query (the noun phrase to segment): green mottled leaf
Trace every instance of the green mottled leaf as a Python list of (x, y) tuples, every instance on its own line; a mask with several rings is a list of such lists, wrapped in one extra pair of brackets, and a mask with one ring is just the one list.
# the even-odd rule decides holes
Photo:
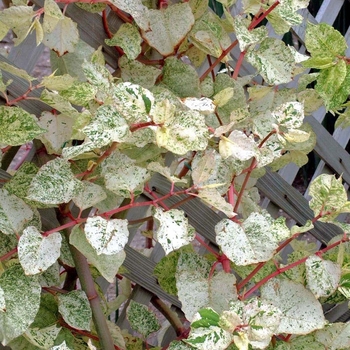
[(45, 45), (56, 52), (60, 56), (61, 56), (69, 52), (74, 52), (76, 46), (79, 40), (79, 35), (76, 23), (69, 18), (64, 16), (65, 17), (59, 20), (51, 32), (46, 32), (44, 36), (43, 43)]
[(82, 330), (90, 330), (90, 325), (92, 317), (92, 314), (90, 306), (89, 301), (84, 291), (80, 290), (75, 290), (68, 293), (58, 295), (58, 309), (64, 320), (69, 325), (74, 328)]
[(148, 335), (156, 331), (161, 327), (156, 317), (153, 313), (148, 310), (147, 306), (144, 305), (131, 300), (127, 309), (127, 317), (131, 325), (131, 327), (140, 333), (147, 339)]
[(121, 83), (117, 85), (113, 92), (115, 101), (117, 105), (117, 109), (120, 113), (126, 120), (129, 123), (136, 123), (150, 121), (149, 114), (153, 107), (154, 99), (153, 95), (150, 91), (132, 83), (127, 82), (125, 83)]
[(24, 333), (33, 321), (39, 309), (40, 301), (41, 287), (35, 276), (25, 276), (23, 270), (20, 265), (13, 265), (0, 275), (0, 287), (3, 292), (3, 297), (5, 301), (6, 312), (0, 312), (0, 341), (3, 345), (7, 345), (10, 341)]
[(206, 327), (191, 329), (189, 337), (184, 341), (189, 344), (196, 349), (205, 350), (209, 349), (214, 350), (219, 350), (226, 349), (230, 344), (233, 340), (232, 333), (228, 332), (217, 326), (209, 326), (211, 327)]
[(70, 236), (70, 243), (76, 247), (87, 259), (89, 263), (96, 267), (101, 274), (108, 282), (113, 283), (115, 277), (126, 256), (124, 249), (115, 254), (98, 254), (88, 241), (84, 233), (78, 225), (74, 227)]
[(149, 10), (149, 29), (144, 29), (141, 33), (142, 37), (149, 45), (157, 50), (162, 56), (168, 56), (174, 53), (175, 49), (183, 40), (194, 24), (194, 17), (190, 5), (187, 3), (179, 3), (167, 7), (166, 9), (156, 10)]
[(277, 249), (279, 241), (288, 238), (291, 233), (285, 224), (284, 220), (278, 219), (274, 221), (269, 214), (265, 213), (260, 214), (254, 212), (240, 225), (228, 219), (221, 220), (215, 227), (216, 237), (216, 241), (226, 256), (237, 265), (247, 265), (264, 261), (271, 259)]
[(66, 341), (63, 341), (60, 345), (54, 346), (49, 350), (73, 350), (73, 349), (67, 346)]
[(158, 227), (154, 234), (154, 239), (158, 241), (161, 245), (165, 251), (166, 255), (173, 251), (178, 249), (190, 243), (195, 237), (195, 231), (193, 227), (188, 224), (188, 221), (183, 211), (176, 209), (172, 209), (164, 212), (161, 208), (156, 208), (153, 215), (154, 219), (158, 223)]
[(87, 106), (90, 101), (94, 99), (97, 92), (97, 88), (96, 87), (84, 82), (80, 82), (73, 85), (65, 89), (60, 91), (60, 95), (66, 99), (73, 104), (83, 106)]
[(173, 341), (169, 344), (168, 350), (190, 350), (193, 348), (181, 341), (175, 341), (177, 340)]
[(144, 64), (135, 60), (130, 60), (124, 55), (118, 60), (119, 67), (121, 71), (121, 77), (124, 82), (129, 82), (140, 85), (145, 88), (149, 89), (153, 87), (158, 77), (161, 73), (161, 70), (152, 66)]
[(119, 28), (117, 32), (113, 36), (111, 39), (106, 39), (105, 42), (110, 46), (118, 46), (123, 49), (125, 54), (129, 60), (135, 60), (141, 52), (141, 45), (142, 39), (137, 27), (129, 23), (123, 23)]
[(260, 27), (256, 29), (249, 31), (247, 27), (250, 23), (248, 21), (246, 22), (244, 17), (240, 16), (235, 16), (234, 21), (235, 33), (238, 40), (241, 51), (245, 51), (252, 45), (254, 45), (260, 42), (267, 37), (267, 29), (264, 27)]
[(308, 288), (312, 291), (316, 298), (322, 297), (326, 297), (330, 295), (335, 292), (338, 286), (340, 280), (341, 274), (341, 269), (340, 265), (328, 260), (324, 260), (316, 255), (312, 255), (308, 257), (305, 263), (306, 269), (306, 273)]
[(74, 119), (63, 114), (55, 114), (45, 111), (47, 112), (43, 112), (38, 122), (39, 126), (48, 131), (37, 137), (42, 141), (45, 146), (46, 150), (49, 154), (61, 154), (63, 146), (67, 142), (71, 139), (72, 129), (74, 123)]
[(46, 237), (41, 234), (36, 227), (28, 226), (23, 232), (19, 240), (18, 247), (18, 254), (19, 260), (24, 270), (26, 275), (34, 275), (43, 272), (55, 262), (59, 258), (60, 254), (61, 241), (62, 239), (60, 233), (58, 232), (53, 233)]
[(61, 282), (62, 282), (60, 276), (60, 266), (58, 262), (59, 261), (57, 261), (41, 274), (39, 276), (39, 282), (42, 287), (60, 286)]
[(21, 108), (20, 107), (16, 107), (0, 106), (0, 123), (1, 127), (0, 134), (0, 142), (1, 144), (14, 146), (21, 145), (32, 140), (46, 131), (39, 126), (34, 115), (30, 114)]
[(116, 219), (107, 220), (100, 217), (89, 217), (86, 222), (84, 231), (87, 239), (98, 255), (103, 254), (109, 255), (118, 253), (122, 251), (128, 240), (129, 232), (127, 227), (128, 223), (128, 220)]
[(59, 75), (55, 75), (51, 74), (51, 75), (43, 77), (41, 84), (46, 88), (50, 90), (61, 91), (61, 90), (65, 90), (71, 87), (77, 80), (77, 79), (68, 74)]
[(272, 38), (265, 38), (260, 44), (259, 48), (248, 52), (246, 58), (258, 71), (258, 72), (266, 81), (269, 85), (276, 85), (284, 83), (287, 83), (292, 80), (292, 75), (295, 62), (287, 46), (280, 40)]
[(168, 293), (173, 295), (177, 295), (176, 281), (175, 276), (178, 261), (180, 254), (184, 251), (193, 252), (193, 248), (191, 244), (183, 247), (177, 250), (170, 253), (162, 258), (156, 265), (153, 272), (156, 277), (161, 288)]
[(165, 64), (163, 70), (163, 77), (162, 82), (172, 91), (178, 96), (182, 98), (191, 96), (192, 97), (200, 97), (200, 84), (198, 75), (195, 69), (191, 66), (183, 62), (175, 57), (170, 57), (165, 60)]
[(83, 128), (83, 132), (88, 136), (89, 140), (93, 143), (94, 147), (99, 148), (104, 146), (112, 142), (122, 142), (130, 135), (129, 127), (123, 117), (113, 106), (109, 105), (103, 105), (97, 109), (95, 116), (90, 124)]
[(346, 101), (350, 92), (350, 67), (343, 60), (339, 60), (336, 65), (333, 65), (332, 67), (322, 70), (319, 75), (315, 89), (323, 100), (327, 110), (333, 110), (340, 109), (342, 104)]
[(27, 198), (46, 204), (50, 204), (55, 205), (63, 203), (67, 203), (83, 189), (83, 185), (74, 176), (70, 168), (69, 162), (61, 158), (57, 158), (50, 161), (43, 165), (33, 179), (29, 189)]
[(302, 15), (297, 11), (301, 9), (307, 8), (309, 4), (309, 0), (282, 0), (279, 4), (267, 17), (274, 29), (277, 34), (282, 35), (289, 31), (290, 27), (298, 25), (302, 23), (303, 19)]
[[(222, 22), (220, 18), (211, 11), (207, 11), (201, 18), (196, 21), (190, 33), (190, 39), (193, 44), (201, 50), (210, 55), (217, 57), (221, 56), (222, 52), (231, 44), (231, 40), (224, 27)], [(222, 59), (222, 61), (226, 62), (228, 58), (227, 56)]]
[(56, 325), (52, 325), (41, 329), (37, 328), (30, 328), (24, 333), (24, 337), (30, 341), (30, 343), (31, 343), (41, 349), (47, 349), (53, 346), (56, 338), (61, 329), (61, 327), (57, 327)]
[(317, 300), (313, 294), (302, 285), (285, 279), (281, 280), (275, 278), (267, 282), (261, 289), (261, 298), (271, 303), (282, 311), (281, 321), (276, 332), (277, 333), (305, 334), (324, 327), (326, 323), (321, 305)]
[(29, 33), (31, 29), (33, 17), (36, 16), (32, 6), (11, 6), (11, 7), (4, 9), (0, 12), (0, 22), (9, 28), (11, 28), (16, 35), (13, 39), (15, 45), (19, 45), (26, 38)]
[(318, 330), (315, 334), (315, 339), (322, 344), (329, 350), (346, 349), (350, 347), (350, 323), (342, 323), (338, 322), (340, 323), (335, 323), (327, 325), (324, 329)]
[(334, 58), (339, 55), (344, 55), (347, 48), (347, 44), (346, 41), (340, 32), (335, 29), (330, 25), (325, 23), (315, 24), (308, 23), (305, 38), (305, 43), (307, 50), (311, 53), (312, 57), (323, 58), (329, 57)]
[(342, 179), (340, 178), (336, 179), (335, 175), (322, 174), (315, 179), (310, 185), (309, 194), (312, 198), (309, 203), (310, 208), (314, 211), (315, 215), (321, 214), (323, 216), (318, 220), (325, 221), (331, 221), (337, 217), (341, 212), (348, 212), (347, 205), (347, 195), (345, 190), (342, 184)]

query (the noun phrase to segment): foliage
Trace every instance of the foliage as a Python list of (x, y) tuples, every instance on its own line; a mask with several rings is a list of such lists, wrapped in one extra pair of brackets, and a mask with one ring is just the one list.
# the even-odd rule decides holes
[[(0, 342), (15, 349), (134, 349), (149, 348), (149, 335), (161, 328), (155, 314), (144, 305), (130, 299), (132, 285), (125, 276), (142, 277), (142, 264), (135, 263), (132, 273), (123, 266), (130, 251), (130, 230), (136, 226), (146, 235), (149, 249), (155, 240), (164, 249), (164, 256), (155, 267), (154, 275), (167, 293), (177, 296), (189, 325), (154, 294), (152, 301), (174, 327), (179, 338), (166, 345), (171, 349), (349, 349), (350, 329), (348, 324), (327, 324), (321, 302), (334, 297), (342, 301), (350, 299), (349, 249), (349, 226), (336, 221), (338, 214), (350, 212), (350, 205), (341, 178), (323, 174), (310, 185), (310, 207), (314, 213), (314, 219), (301, 227), (288, 228), (283, 217), (274, 218), (259, 206), (260, 196), (255, 184), (267, 166), (276, 171), (292, 161), (300, 166), (307, 162), (307, 154), (315, 147), (315, 134), (303, 118), (323, 105), (332, 113), (341, 113), (339, 124), (347, 125), (347, 101), (350, 91), (350, 59), (344, 56), (348, 45), (342, 35), (327, 24), (307, 24), (305, 45), (309, 55), (301, 54), (276, 36), (269, 36), (264, 20), (280, 35), (301, 24), (302, 18), (296, 11), (307, 7), (308, 0), (242, 0), (240, 14), (233, 17), (236, 0), (219, 0), (225, 16), (221, 17), (209, 9), (206, 0), (193, 0), (174, 3), (166, 1), (117, 0), (61, 1), (45, 0), (42, 7), (37, 8), (22, 0), (14, 0), (12, 6), (0, 12), (0, 38), (13, 30), (15, 45), (21, 45), (31, 32), (35, 32), (37, 44), (42, 43), (51, 50), (51, 62), (54, 72), (38, 81), (28, 73), (1, 59), (0, 91), (4, 101), (0, 108), (0, 142), (3, 161), (0, 213)], [(118, 68), (114, 70), (106, 63), (102, 48), (88, 46), (79, 38), (79, 25), (66, 15), (67, 8), (78, 5), (86, 11), (101, 13), (108, 38), (101, 45), (115, 47), (119, 55)], [(298, 242), (297, 237), (310, 230), (317, 221), (336, 224), (345, 232), (322, 249)], [(4, 176), (12, 151), (27, 144), (36, 152), (11, 175)], [(141, 335), (140, 340), (106, 319), (106, 315), (119, 308), (125, 300), (130, 327)], [(122, 291), (114, 302), (107, 303), (97, 282), (103, 278), (112, 283), (117, 275), (121, 279)], [(218, 219), (211, 223), (211, 246), (200, 237), (202, 226), (193, 218), (196, 210)], [(114, 34), (109, 31), (106, 9), (123, 22)], [(28, 88), (22, 95), (11, 96), (11, 86), (16, 81)], [(166, 180), (169, 189), (165, 193), (152, 186), (156, 178)], [(31, 103), (38, 100), (45, 105), (40, 116), (31, 111)], [(279, 253), (290, 243), (294, 251), (282, 262)], [(195, 238), (208, 251), (202, 256), (191, 245)], [(240, 68), (247, 62), (253, 66), (255, 74), (243, 75)], [(229, 54), (236, 45), (241, 50), (236, 63)], [(141, 207), (150, 207), (145, 215)]]

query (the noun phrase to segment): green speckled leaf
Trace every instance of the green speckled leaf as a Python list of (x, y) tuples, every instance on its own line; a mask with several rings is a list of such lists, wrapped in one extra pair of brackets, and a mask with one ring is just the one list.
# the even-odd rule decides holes
[(152, 312), (148, 310), (147, 306), (144, 305), (131, 300), (129, 305), (127, 309), (127, 317), (130, 323), (132, 328), (142, 334), (147, 339), (148, 335), (156, 331), (161, 327), (156, 317)]
[(180, 44), (192, 27), (194, 23), (194, 17), (191, 9), (188, 3), (179, 3), (167, 7), (166, 9), (156, 10), (149, 10), (149, 29), (141, 32), (142, 36), (147, 43), (158, 51), (161, 55), (166, 56), (173, 54), (176, 47)]
[(130, 197), (130, 193), (139, 194), (142, 192), (144, 184), (150, 177), (150, 172), (144, 168), (136, 165), (136, 161), (119, 152), (115, 152), (102, 163), (102, 174), (105, 179), (106, 188), (118, 195), (124, 197)]
[(315, 339), (322, 344), (328, 349), (331, 350), (346, 349), (350, 348), (350, 323), (344, 323), (338, 322), (340, 323), (335, 323), (327, 325), (324, 329), (318, 330), (315, 334)]
[(58, 295), (58, 309), (64, 320), (69, 325), (74, 328), (82, 330), (90, 330), (90, 325), (92, 318), (92, 314), (90, 306), (89, 301), (84, 291), (80, 290), (75, 290), (68, 293)]
[(20, 265), (13, 265), (0, 275), (0, 288), (2, 289), (6, 307), (6, 312), (0, 312), (0, 342), (4, 345), (8, 344), (10, 341), (24, 333), (33, 321), (39, 309), (40, 301), (41, 287), (35, 276), (25, 276), (23, 270)]
[(30, 328), (24, 333), (24, 337), (28, 340), (34, 345), (41, 349), (47, 349), (53, 346), (54, 342), (58, 335), (61, 329), (61, 327), (57, 327), (58, 326), (54, 325), (40, 329), (38, 328)]
[(81, 209), (79, 210), (84, 210), (90, 207), (91, 207), (107, 198), (107, 196), (105, 192), (102, 187), (98, 185), (88, 181), (84, 181), (82, 182), (84, 187), (82, 191), (75, 197), (73, 199), (74, 203)]
[[(231, 40), (223, 25), (222, 21), (217, 15), (210, 11), (207, 11), (201, 18), (197, 20), (192, 29), (189, 36), (191, 41), (198, 48), (206, 53), (211, 55), (215, 57), (219, 57), (224, 49), (225, 49), (231, 44)], [(227, 61), (227, 56), (221, 60)]]
[(319, 257), (315, 255), (310, 255), (305, 263), (306, 269), (307, 284), (309, 289), (312, 291), (316, 298), (322, 297), (326, 297), (330, 295), (335, 292), (337, 288), (340, 281), (341, 273), (341, 269), (340, 265), (328, 260), (324, 260)]
[(42, 203), (55, 205), (63, 203), (67, 203), (83, 189), (83, 186), (80, 181), (76, 180), (70, 168), (70, 163), (62, 158), (57, 158), (48, 162), (43, 166), (40, 169), (32, 181), (28, 193), (28, 198)]
[(60, 95), (64, 98), (66, 99), (73, 104), (83, 106), (88, 106), (88, 103), (94, 99), (97, 92), (97, 88), (94, 86), (88, 83), (84, 82), (80, 82), (73, 85), (65, 89), (60, 91)]
[(16, 107), (0, 106), (0, 123), (1, 127), (0, 132), (0, 144), (14, 146), (21, 145), (27, 142), (31, 141), (36, 137), (44, 133), (46, 130), (41, 128), (38, 124), (34, 115), (30, 114), (21, 108), (20, 107)]
[(317, 300), (313, 294), (302, 285), (285, 279), (278, 279), (274, 278), (267, 282), (261, 289), (261, 298), (271, 303), (282, 311), (281, 321), (276, 332), (277, 334), (280, 333), (305, 334), (324, 327), (326, 322), (321, 305)]
[(89, 263), (90, 263), (98, 269), (101, 274), (108, 282), (113, 283), (115, 277), (126, 256), (125, 252), (122, 250), (115, 254), (100, 254), (98, 255), (96, 251), (91, 245), (86, 238), (85, 234), (79, 226), (75, 226), (72, 231), (70, 238), (70, 243), (76, 247), (87, 259)]
[(174, 250), (178, 249), (190, 243), (195, 237), (195, 231), (193, 227), (188, 224), (188, 221), (183, 211), (177, 209), (173, 209), (165, 212), (160, 208), (156, 208), (153, 216), (155, 220), (159, 225), (157, 229), (154, 234), (154, 239), (160, 243), (164, 250), (167, 255)]
[(137, 27), (129, 23), (123, 23), (119, 28), (116, 34), (110, 39), (106, 39), (105, 42), (110, 46), (118, 46), (123, 49), (124, 52), (128, 59), (135, 60), (141, 52), (141, 45), (142, 39)]
[(98, 255), (103, 254), (109, 255), (121, 252), (128, 241), (129, 232), (127, 226), (129, 221), (120, 219), (113, 219), (107, 220), (100, 217), (89, 217), (86, 222), (84, 231), (87, 239)]
[(161, 70), (155, 67), (148, 65), (142, 63), (135, 60), (129, 60), (124, 54), (118, 61), (119, 67), (121, 71), (121, 77), (124, 82), (129, 82), (140, 85), (145, 88), (149, 89), (153, 87), (158, 77), (161, 73)]
[(43, 102), (65, 115), (73, 117), (79, 115), (78, 111), (71, 105), (69, 101), (58, 94), (54, 92), (49, 91), (45, 89), (42, 93), (40, 98), (42, 102)]
[(238, 265), (247, 265), (264, 261), (271, 259), (275, 252), (280, 241), (289, 237), (290, 232), (285, 224), (284, 220), (273, 220), (269, 214), (265, 213), (260, 214), (254, 212), (240, 225), (228, 219), (223, 219), (215, 226), (216, 240), (222, 250), (229, 259)]
[(163, 70), (163, 77), (162, 82), (172, 91), (178, 96), (182, 98), (191, 96), (192, 97), (200, 97), (200, 84), (198, 75), (196, 71), (193, 67), (174, 57), (170, 57), (165, 60), (165, 64)]
[(6, 189), (0, 189), (0, 196), (1, 200), (0, 205), (0, 231), (6, 234), (20, 234), (27, 222), (33, 218), (33, 212), (31, 208), (21, 199), (14, 195), (9, 193)]
[(267, 38), (261, 42), (258, 49), (249, 51), (246, 56), (247, 60), (257, 69), (259, 74), (264, 78), (269, 85), (276, 85), (291, 82), (295, 61), (287, 46), (280, 40), (272, 38)]
[(66, 341), (63, 341), (60, 345), (54, 346), (51, 348), (49, 349), (52, 350), (73, 350), (72, 348), (67, 346)]
[(74, 123), (74, 119), (65, 115), (61, 114), (57, 115), (46, 111), (42, 113), (42, 114), (38, 122), (39, 126), (48, 131), (38, 137), (44, 144), (48, 154), (61, 154), (63, 146), (67, 142), (71, 139), (72, 129)]
[(98, 148), (102, 147), (112, 142), (122, 142), (126, 140), (130, 133), (128, 125), (123, 117), (113, 106), (109, 105), (103, 105), (97, 109), (96, 114), (91, 123), (85, 127), (81, 130), (86, 134), (95, 147)]
[(62, 239), (60, 233), (58, 232), (53, 233), (46, 237), (41, 234), (36, 227), (30, 226), (24, 230), (22, 235), (19, 240), (18, 247), (18, 254), (19, 260), (24, 270), (26, 275), (34, 275), (43, 272), (55, 262), (59, 258), (60, 254), (61, 241)]
[(205, 203), (209, 206), (214, 208), (224, 213), (227, 217), (231, 218), (237, 215), (233, 210), (233, 206), (225, 200), (220, 193), (216, 188), (212, 188), (208, 187), (210, 188), (204, 188), (199, 190), (198, 197)]

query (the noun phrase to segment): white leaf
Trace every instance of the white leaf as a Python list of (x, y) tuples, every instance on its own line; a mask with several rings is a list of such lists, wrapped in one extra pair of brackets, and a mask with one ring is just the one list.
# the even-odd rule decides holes
[(322, 329), (326, 323), (321, 305), (317, 300), (314, 295), (301, 284), (288, 280), (275, 278), (267, 282), (261, 289), (261, 298), (270, 302), (282, 311), (281, 321), (277, 330), (276, 334), (281, 333), (306, 334), (318, 329)]
[(350, 347), (350, 323), (341, 323), (337, 323), (326, 325), (325, 329), (319, 330), (315, 333), (315, 339), (319, 342), (323, 344), (328, 350), (349, 349)]
[(55, 232), (46, 237), (41, 234), (35, 226), (29, 226), (24, 230), (22, 235), (19, 240), (18, 247), (18, 252), (19, 260), (27, 276), (28, 275), (34, 275), (44, 271), (53, 264), (59, 257), (62, 238), (59, 232)]
[(123, 250), (125, 245), (128, 241), (129, 234), (128, 227), (128, 220), (116, 219), (107, 220), (100, 217), (89, 217), (86, 222), (84, 231), (87, 239), (91, 245), (96, 251), (98, 255), (103, 254), (111, 255), (112, 254), (116, 254)]
[(124, 249), (118, 253), (114, 254), (102, 254), (98, 255), (96, 251), (90, 244), (87, 240), (85, 235), (80, 226), (76, 224), (72, 231), (69, 239), (71, 244), (77, 248), (87, 259), (89, 263), (96, 267), (101, 274), (108, 282), (113, 283), (115, 277), (126, 256)]
[(189, 109), (195, 110), (205, 115), (208, 115), (215, 112), (216, 107), (211, 99), (203, 97), (201, 98), (188, 97), (181, 100)]
[(82, 210), (84, 210), (90, 207), (91, 207), (107, 198), (107, 196), (105, 192), (102, 188), (102, 187), (98, 185), (88, 181), (83, 181), (82, 183), (84, 187), (82, 191), (76, 196), (73, 199), (74, 202), (76, 206), (77, 206)]
[(60, 344), (61, 345), (51, 347), (50, 350), (74, 350), (72, 349), (71, 348), (67, 346), (66, 341), (62, 341), (64, 342)]
[(172, 54), (177, 46), (180, 44), (192, 27), (194, 23), (194, 17), (191, 9), (188, 3), (179, 3), (174, 5), (168, 6), (168, 8), (164, 10), (149, 10), (149, 29), (142, 31), (142, 35), (146, 42), (157, 50), (162, 56), (168, 56)]
[(42, 114), (38, 122), (39, 126), (48, 131), (38, 137), (44, 144), (48, 154), (61, 154), (64, 144), (71, 139), (72, 129), (74, 122), (72, 118), (62, 114), (57, 115), (46, 111), (42, 113)]
[(256, 156), (258, 152), (258, 148), (255, 142), (252, 137), (247, 137), (243, 132), (238, 130), (233, 130), (228, 138), (222, 136), (219, 145), (219, 149), (220, 153), (224, 159), (232, 156), (232, 157), (241, 161), (245, 161), (250, 159)]
[(11, 194), (5, 189), (0, 189), (0, 196), (1, 200), (0, 205), (0, 231), (6, 234), (12, 234), (21, 232), (25, 226), (25, 224), (33, 218), (33, 212), (29, 206), (21, 199), (16, 196)]
[(58, 310), (67, 324), (74, 328), (82, 330), (90, 330), (90, 323), (92, 319), (92, 313), (89, 301), (84, 291), (80, 290), (75, 290), (65, 294), (58, 294)]
[(341, 274), (341, 269), (340, 265), (328, 260), (324, 260), (316, 255), (312, 255), (308, 257), (305, 263), (306, 269), (306, 274), (308, 287), (312, 291), (316, 298), (318, 298), (322, 296), (326, 297), (330, 295), (335, 292), (338, 286), (340, 280)]
[(247, 265), (269, 260), (273, 257), (274, 253), (278, 246), (279, 241), (288, 237), (290, 233), (284, 222), (274, 221), (267, 213), (261, 214), (253, 212), (243, 223), (242, 225), (235, 223), (228, 219), (223, 219), (215, 226), (216, 240), (222, 250), (229, 259), (238, 265)]
[(55, 51), (59, 56), (63, 56), (65, 54), (69, 52), (73, 52), (79, 40), (79, 33), (77, 28), (77, 24), (67, 17), (63, 17), (65, 18), (60, 19), (54, 28), (50, 33), (45, 33), (43, 41), (43, 44), (47, 46), (51, 49)]
[(225, 200), (218, 191), (214, 188), (204, 188), (199, 190), (198, 197), (211, 207), (212, 205), (215, 209), (219, 210), (225, 214), (230, 218), (231, 218), (237, 215), (233, 210), (233, 206)]
[(193, 227), (188, 224), (188, 220), (185, 216), (185, 214), (182, 210), (174, 209), (165, 212), (159, 208), (155, 208), (154, 219), (158, 222), (159, 226), (155, 233), (154, 237), (162, 246), (166, 254), (168, 254), (174, 250), (178, 249), (183, 246), (189, 244), (195, 237), (195, 233)]
[(70, 168), (70, 162), (60, 158), (56, 158), (48, 162), (42, 166), (32, 181), (29, 189), (27, 198), (33, 200), (43, 203), (57, 205), (55, 204), (67, 203), (82, 190), (82, 183), (76, 179)]

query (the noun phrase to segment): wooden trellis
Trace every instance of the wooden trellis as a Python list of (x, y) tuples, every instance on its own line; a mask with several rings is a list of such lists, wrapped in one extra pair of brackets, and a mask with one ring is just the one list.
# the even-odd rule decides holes
[[(258, 188), (266, 197), (264, 204), (271, 213), (281, 210), (298, 223), (303, 224), (314, 216), (308, 206), (308, 199), (291, 186), (299, 170), (295, 165), (291, 164), (276, 173), (267, 172), (258, 182)], [(313, 176), (315, 177), (322, 173), (330, 173), (342, 174), (344, 182), (350, 185), (350, 154), (344, 150), (350, 139), (350, 129), (342, 130), (338, 129), (331, 135), (321, 124), (326, 114), (325, 109), (321, 108), (305, 119), (312, 127), (317, 136), (317, 142), (315, 151), (321, 160)], [(180, 307), (180, 303), (175, 296), (168, 295), (159, 286), (153, 272), (154, 265), (162, 256), (162, 249), (156, 246), (151, 256), (147, 258), (129, 246), (126, 249), (127, 257), (124, 265), (128, 271), (125, 275), (140, 286), (134, 290), (134, 298), (140, 302), (148, 303), (153, 293), (166, 300), (176, 307)], [(113, 68), (117, 68), (118, 55), (114, 48), (103, 44), (105, 38), (101, 15), (88, 13), (74, 5), (70, 5), (65, 13), (78, 24), (81, 39), (96, 49), (102, 44), (107, 63)], [(214, 226), (222, 218), (199, 201), (195, 200), (180, 207), (188, 214), (191, 226), (215, 246)], [(315, 23), (322, 22), (333, 24), (346, 0), (324, 0), (315, 18), (307, 9), (300, 11), (305, 21), (300, 25), (292, 30), (301, 44), (300, 49), (302, 53), (306, 26), (307, 22)], [(43, 45), (35, 46), (35, 35), (31, 34), (22, 44), (12, 49), (7, 58), (0, 55), (0, 60), (13, 64), (31, 73), (43, 51)], [(317, 222), (314, 229), (310, 233), (321, 242), (326, 243), (339, 232), (338, 228)], [(327, 318), (331, 321), (346, 321), (350, 319), (350, 313), (347, 306), (340, 305), (327, 312)], [(18, 96), (24, 93), (26, 86), (20, 79), (4, 72), (5, 79), (13, 79), (13, 83), (8, 88), (11, 95)], [(32, 113), (39, 116), (42, 111), (48, 109), (43, 103), (36, 101), (21, 101), (20, 106)], [(53, 210), (44, 210), (43, 215), (43, 224), (45, 229), (51, 229), (59, 226)], [(169, 183), (158, 174), (151, 179), (151, 186), (155, 186), (159, 193), (168, 192)], [(111, 11), (108, 15), (108, 21), (112, 32), (116, 32), (120, 24), (118, 17)], [(254, 70), (248, 63), (242, 66), (242, 74), (252, 74)], [(236, 61), (240, 53), (237, 46), (231, 53), (232, 59)], [(241, 4), (239, 0), (232, 9), (233, 13), (239, 13)], [(0, 169), (0, 178), (10, 178), (5, 169)], [(43, 7), (44, 0), (33, 0), (33, 4)], [(350, 29), (348, 28), (345, 38), (350, 47)], [(125, 320), (122, 314), (117, 323), (122, 326)], [(132, 210), (128, 215), (131, 220), (135, 215)], [(270, 35), (277, 37), (270, 26)], [(131, 241), (136, 233), (131, 229)], [(141, 196), (140, 200), (147, 200), (147, 196)], [(345, 54), (350, 57), (350, 48)], [(35, 91), (38, 97), (41, 91)], [(29, 153), (28, 157), (33, 157), (33, 153)], [(5, 102), (0, 99), (0, 105)], [(136, 217), (140, 217), (139, 211)]]

